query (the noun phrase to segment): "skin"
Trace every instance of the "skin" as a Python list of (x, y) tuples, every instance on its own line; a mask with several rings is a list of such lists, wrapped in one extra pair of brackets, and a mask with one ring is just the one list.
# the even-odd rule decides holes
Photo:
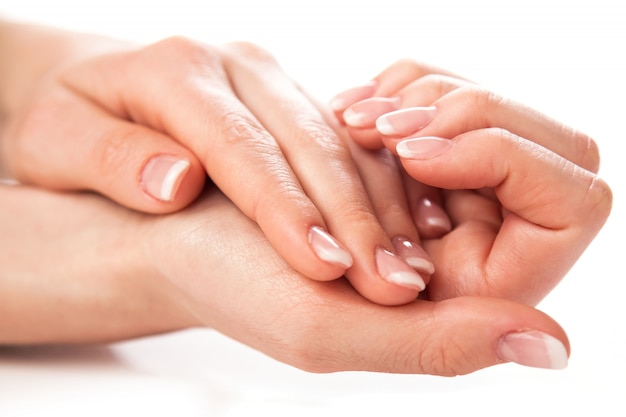
[(554, 320), (530, 306), (498, 298), (462, 296), (436, 302), (421, 300), (395, 309), (378, 305), (361, 297), (345, 279), (328, 282), (313, 281), (294, 272), (274, 250), (260, 229), (215, 188), (210, 188), (188, 209), (166, 216), (153, 216), (130, 211), (93, 194), (62, 194), (21, 186), (1, 186), (0, 222), (9, 239), (1, 239), (0, 262), (11, 269), (0, 282), (0, 344), (77, 343), (106, 342), (206, 325), (288, 364), (313, 372), (352, 370), (449, 375), (463, 374), (503, 362), (495, 347), (502, 336), (520, 329), (535, 329), (551, 335), (568, 346), (566, 335)]
[[(612, 198), (610, 187), (597, 175), (600, 159), (597, 145), (589, 136), (510, 99), (504, 98), (444, 70), (411, 60), (401, 60), (379, 73), (367, 97), (362, 96), (338, 113), (356, 111), (367, 114), (372, 123), (346, 127), (356, 142), (371, 150), (386, 148), (397, 155), (400, 143), (431, 142), (446, 147), (440, 154), (412, 158), (399, 155), (399, 160), (409, 176), (419, 184), (414, 201), (425, 195), (443, 205), (453, 224), (453, 230), (442, 237), (422, 242), (438, 267), (429, 286), (431, 297), (435, 289), (453, 297), (458, 288), (469, 280), (479, 289), (477, 293), (513, 299), (535, 305), (560, 281), (589, 244), (610, 213)], [(383, 135), (376, 127), (379, 120), (401, 110), (428, 108), (429, 120), (412, 129), (410, 123), (396, 135)], [(378, 103), (390, 97), (395, 99), (393, 113)]]
[[(260, 222), (248, 213), (217, 184), (207, 184), (189, 207), (163, 216), (129, 209), (96, 194), (47, 191), (27, 186), (0, 186), (0, 221), (5, 239), (0, 240), (0, 261), (7, 272), (0, 280), (0, 344), (79, 343), (111, 341), (206, 325), (284, 362), (315, 373), (351, 370), (448, 375), (464, 374), (510, 360), (501, 344), (512, 334), (539, 332), (557, 341), (568, 354), (569, 346), (565, 333), (551, 317), (531, 307), (556, 285), (604, 223), (611, 209), (611, 189), (597, 176), (597, 149), (589, 138), (514, 103), (500, 99), (490, 93), (416, 62), (400, 61), (378, 76), (371, 97), (400, 96), (399, 105), (407, 108), (434, 104), (438, 112), (427, 126), (399, 137), (380, 135), (374, 125), (333, 129), (349, 145), (348, 132), (359, 145), (359, 131), (368, 130), (369, 152), (349, 144), (350, 157), (363, 180), (362, 187), (372, 200), (371, 215), (385, 219), (385, 190), (398, 189), (406, 192), (402, 213), (411, 213), (415, 199), (426, 194), (445, 210), (453, 228), (448, 233), (430, 236), (422, 242), (437, 266), (426, 291), (394, 308), (380, 305), (363, 296), (381, 284), (361, 274), (333, 280), (311, 278), (293, 269)], [(23, 126), (16, 115), (46, 115), (50, 107), (39, 107), (34, 114), (26, 104), (24, 114), (5, 105), (6, 126)], [(406, 138), (417, 139), (430, 150), (426, 153), (394, 156)], [(111, 55), (87, 61), (87, 75), (105, 71)], [(436, 91), (425, 104), (416, 100), (424, 91)], [(382, 167), (395, 175), (376, 175)], [(7, 129), (8, 137), (23, 131)], [(525, 361), (535, 367), (545, 362)], [(406, 172), (397, 169), (399, 160)], [(464, 109), (469, 99), (474, 105)]]
[[(376, 255), (380, 248), (395, 254), (393, 239), (401, 235), (419, 247), (420, 235), (409, 210), (402, 183), (397, 174), (400, 165), (386, 151), (369, 160), (368, 166), (387, 171), (382, 184), (369, 168), (365, 174), (349, 140), (340, 137), (328, 122), (328, 115), (291, 80), (268, 52), (253, 44), (237, 43), (215, 46), (180, 37), (169, 38), (151, 45), (133, 45), (119, 40), (0, 21), (0, 57), (7, 57), (0, 73), (0, 110), (4, 116), (0, 128), (0, 174), (26, 184), (66, 191), (93, 190), (131, 209), (149, 213), (170, 213), (185, 208), (198, 196), (208, 178), (262, 229), (274, 247), (293, 268), (309, 278), (325, 281), (347, 276), (360, 293), (374, 302), (393, 305), (411, 302), (420, 290), (388, 280)], [(171, 200), (155, 199), (152, 181), (144, 174), (154, 159), (163, 156), (185, 164)], [(313, 227), (324, 230), (348, 256), (347, 264), (322, 259), (310, 241)], [(412, 274), (417, 280), (427, 281), (430, 274), (412, 269), (401, 257), (393, 256), (394, 271)], [(395, 191), (381, 196), (367, 191), (376, 182), (375, 188), (385, 187)], [(391, 201), (396, 209), (391, 212), (380, 209)]]

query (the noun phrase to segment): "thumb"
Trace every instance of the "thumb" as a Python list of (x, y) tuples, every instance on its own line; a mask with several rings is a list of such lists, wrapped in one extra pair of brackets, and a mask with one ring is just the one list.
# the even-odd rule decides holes
[(560, 369), (567, 366), (569, 347), (568, 339), (561, 327), (547, 315), (529, 306), (504, 299), (480, 297), (460, 297), (437, 302), (418, 301), (414, 304), (392, 309), (380, 308), (375, 317), (379, 325), (373, 325), (374, 315), (362, 312), (355, 314), (352, 326), (347, 326), (343, 319), (338, 333), (344, 346), (331, 352), (346, 352), (348, 357), (326, 362), (347, 364), (346, 368), (399, 373), (418, 373), (448, 376), (466, 374), (491, 366), (507, 362), (513, 362), (527, 366), (552, 369)]
[(15, 133), (16, 140), (8, 159), (15, 161), (8, 164), (12, 175), (19, 181), (61, 190), (90, 190), (98, 192), (127, 207), (150, 213), (164, 213), (176, 211), (186, 206), (196, 198), (203, 188), (206, 175), (199, 161), (190, 151), (166, 135), (141, 125), (123, 120), (79, 98), (69, 96), (54, 105), (39, 109), (34, 108)]

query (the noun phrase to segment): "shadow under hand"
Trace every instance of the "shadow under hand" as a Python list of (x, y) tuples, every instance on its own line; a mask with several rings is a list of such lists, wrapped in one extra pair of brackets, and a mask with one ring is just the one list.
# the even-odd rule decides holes
[(75, 367), (80, 367), (87, 366), (91, 368), (96, 367), (110, 368), (116, 365), (121, 366), (122, 362), (116, 357), (112, 349), (105, 345), (64, 346), (60, 345), (49, 346), (46, 345), (42, 346), (0, 346), (0, 368), (16, 366), (22, 367), (31, 365), (38, 367), (44, 366)]

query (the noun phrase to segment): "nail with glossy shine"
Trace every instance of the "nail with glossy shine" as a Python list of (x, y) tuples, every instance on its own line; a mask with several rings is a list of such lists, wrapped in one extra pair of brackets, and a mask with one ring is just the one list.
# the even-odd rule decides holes
[(389, 98), (385, 97), (373, 97), (358, 102), (347, 108), (343, 114), (343, 118), (346, 124), (349, 126), (357, 128), (374, 128), (376, 125), (376, 120), (382, 115), (397, 110), (400, 105), (400, 99), (396, 97)]
[(386, 281), (400, 286), (415, 290), (421, 291), (425, 289), (425, 283), (421, 276), (401, 258), (386, 250), (380, 247), (376, 249), (376, 262), (379, 273), (382, 277)]
[(313, 226), (309, 232), (309, 242), (313, 250), (320, 259), (324, 261), (348, 269), (353, 263), (353, 259), (351, 255), (338, 241), (322, 228), (318, 226)]
[(438, 237), (451, 231), (452, 227), (451, 220), (443, 208), (437, 203), (426, 197), (422, 197), (418, 202), (416, 207), (417, 225), (421, 235), (423, 234), (429, 237)]
[(397, 253), (409, 266), (420, 272), (430, 275), (434, 274), (434, 265), (430, 257), (420, 245), (404, 237), (397, 237), (392, 240), (392, 242)]
[(391, 136), (405, 136), (413, 134), (427, 126), (435, 117), (437, 110), (433, 105), (429, 107), (415, 107), (402, 109), (385, 114), (379, 117), (376, 121), (376, 127), (381, 134)]
[(423, 137), (419, 138), (414, 138), (401, 141), (396, 146), (396, 152), (401, 158), (417, 160), (424, 160), (436, 157), (446, 152), (452, 147), (454, 142), (452, 140), (435, 137)]
[(370, 97), (375, 93), (378, 83), (372, 80), (360, 86), (353, 87), (338, 94), (330, 100), (330, 106), (333, 111), (338, 112), (342, 112), (352, 104)]
[(142, 188), (146, 193), (160, 201), (169, 202), (173, 201), (177, 191), (185, 175), (190, 167), (190, 161), (171, 155), (158, 155), (147, 162), (142, 171), (140, 179), (140, 184)]
[(533, 330), (524, 331), (509, 333), (503, 336), (499, 341), (497, 347), (498, 356), (503, 360), (531, 367), (551, 369), (562, 369), (568, 366), (568, 355), (565, 346), (557, 339), (552, 336), (542, 332)]

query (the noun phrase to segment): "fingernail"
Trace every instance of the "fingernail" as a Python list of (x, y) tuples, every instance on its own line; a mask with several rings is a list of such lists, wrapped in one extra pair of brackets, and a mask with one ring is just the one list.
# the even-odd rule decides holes
[(149, 160), (143, 169), (140, 180), (140, 184), (146, 193), (159, 200), (169, 202), (173, 200), (183, 178), (190, 166), (189, 161), (168, 155), (159, 155)]
[(432, 121), (436, 114), (437, 108), (433, 106), (429, 107), (416, 107), (403, 109), (384, 114), (376, 120), (376, 126), (379, 132), (385, 135), (394, 136), (406, 136), (414, 133), (420, 130), (426, 126)]
[(309, 243), (316, 254), (321, 260), (338, 265), (347, 269), (352, 266), (353, 260), (349, 252), (335, 239), (328, 233), (318, 226), (313, 226), (309, 232)]
[(382, 248), (376, 248), (376, 262), (379, 273), (385, 280), (391, 283), (408, 288), (420, 291), (425, 290), (425, 283), (421, 276), (399, 257), (388, 251)]
[(551, 369), (562, 369), (566, 367), (568, 363), (568, 357), (566, 348), (559, 340), (545, 333), (538, 331), (523, 331), (519, 332), (515, 332), (504, 335), (500, 340), (497, 347), (498, 351), (498, 356), (503, 360), (513, 362), (522, 365), (533, 367)]
[(337, 112), (342, 112), (352, 104), (370, 97), (375, 93), (377, 86), (377, 81), (371, 81), (361, 85), (341, 92), (331, 99), (330, 104), (331, 109)]
[(400, 142), (396, 145), (396, 151), (399, 156), (403, 158), (410, 159), (423, 160), (433, 158), (444, 153), (452, 147), (453, 143), (451, 140), (434, 137), (423, 137), (421, 138), (408, 139)]
[(343, 119), (348, 126), (359, 128), (375, 127), (376, 121), (381, 115), (397, 110), (400, 104), (400, 99), (396, 97), (392, 98), (380, 97), (373, 97), (358, 102), (347, 108), (343, 114)]
[(420, 245), (403, 237), (397, 237), (392, 240), (392, 242), (397, 253), (407, 264), (416, 270), (431, 275), (434, 273), (434, 265), (430, 257)]
[(418, 202), (416, 207), (418, 228), (421, 231), (428, 231), (429, 236), (432, 235), (439, 235), (447, 233), (451, 231), (452, 227), (450, 218), (440, 205), (426, 197), (422, 197)]

